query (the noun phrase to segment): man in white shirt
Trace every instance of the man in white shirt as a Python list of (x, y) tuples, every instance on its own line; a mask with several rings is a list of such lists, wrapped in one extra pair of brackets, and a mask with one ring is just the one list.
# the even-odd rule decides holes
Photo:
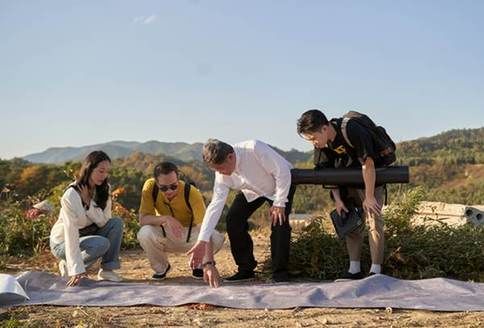
[(197, 243), (187, 254), (192, 255), (191, 261), (192, 267), (198, 266), (202, 260), (205, 253), (205, 248), (219, 220), (230, 189), (239, 190), (227, 214), (227, 230), (231, 246), (231, 250), (239, 271), (234, 275), (224, 280), (228, 282), (235, 282), (254, 279), (254, 270), (257, 265), (253, 253), (253, 243), (248, 231), (248, 219), (263, 203), (267, 202), (271, 205), (270, 214), (272, 220), (271, 249), (273, 276), (274, 282), (288, 281), (288, 270), (289, 248), (291, 229), (288, 219), (291, 211), (292, 200), (295, 190), (295, 186), (291, 185), (291, 171), (292, 165), (268, 145), (258, 140), (251, 140), (239, 143), (233, 146), (215, 139), (209, 139), (203, 148), (203, 159), (210, 168), (215, 171), (215, 180), (212, 200), (206, 211)]

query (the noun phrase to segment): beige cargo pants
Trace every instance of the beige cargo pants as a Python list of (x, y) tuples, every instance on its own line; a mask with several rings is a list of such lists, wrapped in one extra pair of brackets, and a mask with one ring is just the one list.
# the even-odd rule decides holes
[[(142, 226), (137, 235), (138, 241), (146, 253), (152, 268), (156, 273), (164, 273), (169, 266), (168, 253), (184, 253), (191, 249), (196, 242), (200, 231), (200, 226), (193, 226), (191, 234), (190, 240), (187, 244), (186, 240), (188, 232), (188, 228), (185, 228), (182, 238), (178, 240), (171, 235), (169, 231), (165, 228), (167, 236), (165, 237), (161, 227), (149, 225)], [(212, 236), (212, 239), (214, 254), (218, 252), (223, 245), (225, 237), (222, 233), (215, 231)]]

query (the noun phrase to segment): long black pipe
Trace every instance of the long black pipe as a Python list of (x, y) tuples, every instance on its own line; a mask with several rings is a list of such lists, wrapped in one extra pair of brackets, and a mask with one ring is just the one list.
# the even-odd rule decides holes
[[(364, 184), (361, 169), (346, 169), (348, 168), (340, 169), (328, 168), (319, 170), (307, 169), (292, 169), (292, 184), (299, 184), (330, 185), (347, 186), (363, 186)], [(409, 183), (409, 170), (408, 166), (393, 166), (389, 167), (376, 169), (376, 185), (379, 185), (393, 183)]]

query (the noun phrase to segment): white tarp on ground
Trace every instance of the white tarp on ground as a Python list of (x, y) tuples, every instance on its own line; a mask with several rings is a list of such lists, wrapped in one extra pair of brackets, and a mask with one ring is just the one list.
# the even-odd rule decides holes
[(175, 306), (192, 303), (205, 303), (223, 307), (253, 309), (259, 308), (280, 309), (300, 307), (376, 308), (385, 308), (420, 309), (440, 311), (484, 311), (484, 283), (465, 282), (440, 278), (420, 280), (401, 280), (383, 275), (376, 275), (362, 280), (342, 282), (300, 282), (271, 284), (259, 283), (232, 285), (225, 285), (214, 290), (199, 282), (179, 284), (169, 280), (157, 283), (143, 283), (125, 282), (117, 283), (86, 280), (78, 287), (66, 287), (65, 282), (59, 277), (48, 273), (36, 272), (25, 272), (18, 277), (18, 281), (31, 299), (20, 302), (12, 302), (8, 305), (52, 305), (75, 306), (130, 306), (146, 304), (164, 306)]

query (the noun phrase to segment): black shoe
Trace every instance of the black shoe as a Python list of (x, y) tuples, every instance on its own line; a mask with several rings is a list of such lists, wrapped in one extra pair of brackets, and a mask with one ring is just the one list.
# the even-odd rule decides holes
[(238, 272), (236, 273), (232, 276), (224, 279), (224, 282), (231, 283), (242, 282), (246, 281), (250, 281), (254, 279), (255, 277), (255, 275), (253, 271), (249, 271), (251, 272)]
[[(376, 275), (378, 273), (370, 272), (368, 272), (370, 273), (366, 276), (369, 277)], [(384, 273), (379, 273), (382, 274)]]
[(353, 280), (357, 280), (365, 278), (365, 276), (361, 271), (359, 272), (354, 274), (349, 272), (347, 272), (340, 278), (335, 280), (335, 282), (339, 282)]
[(283, 282), (288, 282), (290, 280), (289, 275), (287, 272), (280, 272), (276, 274), (273, 274), (272, 279), (272, 281), (276, 283)]
[(170, 270), (171, 269), (171, 265), (168, 265), (168, 266), (164, 273), (159, 273), (157, 272), (152, 275), (152, 279), (157, 280), (161, 280), (165, 279), (167, 274)]
[(203, 275), (204, 275), (203, 269), (197, 268), (192, 270), (192, 277), (199, 280), (202, 279), (203, 279)]

